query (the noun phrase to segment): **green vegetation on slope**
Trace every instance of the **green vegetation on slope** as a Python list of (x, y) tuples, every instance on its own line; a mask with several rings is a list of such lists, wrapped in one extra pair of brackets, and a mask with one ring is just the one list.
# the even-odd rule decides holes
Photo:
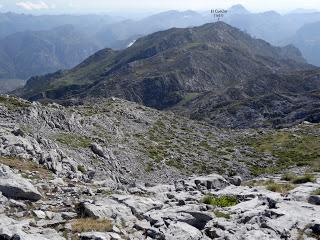
[[(252, 165), (251, 169), (254, 175), (259, 175), (265, 173), (277, 173), (294, 166), (308, 166), (315, 170), (320, 161), (320, 137), (317, 132), (307, 131), (312, 129), (306, 128), (305, 131), (291, 132), (284, 131), (268, 133), (259, 138), (253, 138), (246, 141), (246, 144), (254, 149), (259, 154), (263, 154), (266, 156), (272, 156), (275, 160), (272, 165), (269, 161), (270, 166), (264, 167), (257, 165)], [(314, 129), (319, 130), (319, 126), (318, 126)]]
[(24, 102), (15, 98), (11, 97), (0, 96), (0, 105), (4, 105), (5, 106), (10, 110), (14, 110), (20, 108), (26, 108), (30, 106), (31, 104), (28, 102)]
[(212, 195), (208, 195), (203, 198), (202, 202), (209, 205), (221, 207), (230, 207), (235, 205), (239, 203), (237, 198), (234, 196), (225, 196), (217, 197)]
[(91, 140), (88, 138), (87, 137), (76, 134), (72, 134), (62, 133), (60, 134), (58, 134), (55, 139), (59, 142), (65, 145), (69, 146), (73, 148), (86, 148), (90, 147), (91, 143)]

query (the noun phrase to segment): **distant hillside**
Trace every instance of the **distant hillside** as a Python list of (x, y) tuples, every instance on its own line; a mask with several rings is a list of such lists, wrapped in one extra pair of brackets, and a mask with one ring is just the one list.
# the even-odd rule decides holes
[(121, 20), (121, 18), (117, 18), (106, 15), (44, 15), (36, 16), (32, 15), (12, 13), (10, 12), (8, 13), (0, 13), (0, 39), (10, 35), (18, 32), (31, 31), (39, 31), (48, 30), (65, 25), (72, 25), (81, 27), (83, 30), (88, 31), (96, 30), (98, 28), (107, 24), (113, 23)]
[[(284, 15), (282, 15), (274, 11), (265, 12), (259, 13), (251, 13), (242, 7), (238, 6), (230, 9), (227, 15), (225, 16), (224, 21), (229, 24), (242, 30), (257, 38), (263, 39), (273, 44), (278, 45), (282, 43), (286, 40), (295, 35), (300, 28), (306, 24), (312, 23), (320, 21), (320, 12), (307, 12), (291, 13)], [(287, 42), (288, 44), (293, 42)]]
[(193, 11), (185, 11), (181, 12), (177, 11), (167, 11), (147, 17), (137, 21), (133, 20), (128, 20), (119, 22), (114, 24), (110, 24), (106, 26), (97, 33), (98, 39), (110, 39), (110, 37), (114, 39), (123, 40), (134, 37), (142, 36), (159, 31), (164, 30), (175, 27), (179, 27), (184, 28), (186, 27), (197, 26), (210, 22), (210, 17), (201, 14)]
[(17, 79), (0, 79), (0, 94), (7, 93), (12, 91), (18, 88), (19, 88), (23, 87), (26, 82), (25, 80)]
[[(71, 98), (102, 97), (114, 96), (141, 103), (148, 106), (160, 109), (173, 108), (180, 112), (185, 112), (177, 106), (186, 106), (185, 111), (192, 114), (197, 110), (196, 105), (185, 104), (195, 98), (209, 92), (213, 95), (209, 99), (218, 98), (216, 105), (220, 103), (219, 96), (224, 96), (226, 91), (240, 92), (244, 99), (280, 92), (285, 93), (301, 93), (320, 88), (320, 82), (318, 77), (306, 82), (299, 76), (291, 80), (286, 76), (293, 71), (315, 69), (310, 65), (306, 64), (299, 51), (291, 45), (284, 48), (274, 47), (265, 41), (253, 39), (248, 35), (222, 22), (212, 24), (207, 24), (200, 27), (181, 29), (177, 28), (155, 33), (137, 40), (130, 48), (120, 51), (106, 49), (98, 52), (73, 69), (45, 76), (31, 78), (27, 83), (26, 87), (16, 92), (19, 96), (33, 100), (47, 99), (64, 100)], [(236, 97), (230, 101), (240, 100)], [(204, 101), (211, 105), (210, 101)], [(230, 126), (236, 126), (235, 122)], [(221, 98), (221, 103), (225, 102)]]
[[(104, 15), (46, 15), (38, 16), (10, 13), (0, 13), (0, 43), (5, 45), (0, 52), (0, 78), (27, 78), (31, 76), (49, 73), (61, 69), (71, 68), (93, 53), (92, 50), (99, 50), (104, 48), (123, 49), (142, 36), (174, 27), (186, 27), (197, 26), (214, 21), (212, 14), (208, 12), (199, 13), (192, 11), (167, 11), (138, 20), (132, 20)], [(251, 13), (241, 5), (237, 5), (230, 8), (224, 19), (227, 23), (244, 31), (257, 38), (263, 39), (278, 45), (295, 43), (302, 51), (305, 58), (311, 63), (315, 63), (316, 54), (312, 55), (313, 50), (306, 41), (287, 41), (305, 24), (320, 21), (320, 14), (316, 12), (304, 12), (281, 15), (275, 12)], [(54, 52), (56, 48), (65, 49), (67, 54), (65, 60), (59, 56), (64, 54)], [(72, 25), (68, 31), (65, 28), (63, 34), (59, 34), (56, 29), (62, 28), (66, 25)], [(4, 50), (8, 46), (11, 50), (10, 55)], [(13, 48), (11, 42), (17, 43), (17, 49)], [(27, 39), (27, 44), (21, 44), (22, 39)], [(75, 47), (69, 45), (76, 40)], [(83, 52), (79, 52), (79, 46), (83, 47)], [(41, 47), (40, 53), (33, 53)], [(65, 34), (69, 39), (64, 39)]]
[(89, 36), (82, 32), (77, 30), (73, 26), (69, 25), (46, 31), (36, 31), (38, 32), (28, 31), (14, 34), (0, 40), (0, 79), (9, 78), (27, 79), (32, 76), (56, 71), (60, 69), (65, 69), (73, 67), (98, 50), (103, 47), (101, 45)]
[(305, 25), (297, 31), (297, 33), (288, 41), (286, 42), (291, 42), (302, 51), (303, 54), (310, 63), (315, 65), (320, 66), (320, 21), (318, 22)]
[(221, 127), (241, 128), (254, 127), (286, 127), (306, 121), (316, 123), (320, 123), (320, 69), (314, 71), (298, 72), (290, 74), (278, 75), (273, 74), (269, 75), (259, 75), (247, 82), (243, 88), (229, 88), (219, 94), (214, 91), (210, 91), (203, 93), (197, 95), (187, 101), (183, 102), (171, 109), (193, 119), (204, 120), (214, 125)]

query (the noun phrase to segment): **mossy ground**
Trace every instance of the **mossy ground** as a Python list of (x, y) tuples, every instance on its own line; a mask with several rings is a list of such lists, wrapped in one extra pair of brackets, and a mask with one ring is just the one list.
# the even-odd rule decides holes
[(13, 97), (10, 97), (0, 96), (0, 105), (4, 105), (5, 106), (10, 110), (14, 110), (22, 108), (26, 108), (32, 105), (28, 102), (25, 102), (17, 99)]
[(203, 198), (202, 202), (209, 205), (221, 207), (230, 207), (235, 205), (238, 204), (238, 199), (234, 196), (223, 196), (217, 197), (212, 195), (208, 195)]
[(65, 145), (69, 146), (73, 148), (87, 148), (91, 146), (91, 140), (87, 137), (76, 134), (68, 133), (60, 133), (55, 136), (55, 140)]
[(320, 195), (320, 188), (319, 188), (315, 190), (310, 194), (315, 195)]
[(315, 171), (320, 163), (320, 143), (319, 126), (309, 128), (303, 128), (298, 131), (275, 131), (270, 133), (264, 134), (261, 136), (248, 139), (245, 139), (245, 143), (252, 148), (260, 159), (257, 164), (251, 164), (250, 168), (253, 175), (255, 175), (279, 173), (291, 167), (300, 167), (305, 166)]
[(217, 218), (221, 218), (230, 219), (231, 217), (232, 216), (228, 213), (226, 213), (219, 211), (214, 211), (214, 213)]
[(18, 170), (21, 172), (22, 176), (30, 178), (30, 173), (33, 173), (33, 178), (42, 179), (49, 179), (52, 177), (52, 173), (48, 170), (36, 163), (31, 161), (32, 160), (27, 160), (16, 158), (12, 158), (0, 157), (0, 163), (10, 167), (10, 168)]
[(295, 187), (291, 184), (274, 183), (271, 183), (266, 186), (267, 191), (268, 190), (274, 192), (282, 193), (286, 193), (294, 189)]

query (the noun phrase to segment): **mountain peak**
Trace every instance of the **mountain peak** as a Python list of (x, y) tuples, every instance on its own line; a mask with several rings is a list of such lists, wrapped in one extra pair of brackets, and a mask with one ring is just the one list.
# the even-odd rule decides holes
[(183, 99), (185, 92), (223, 91), (227, 86), (242, 86), (258, 74), (278, 73), (293, 69), (302, 70), (309, 66), (305, 64), (301, 55), (289, 48), (277, 48), (262, 40), (254, 39), (247, 34), (223, 22), (217, 22), (191, 28), (174, 28), (149, 35), (138, 39), (131, 47), (121, 51), (101, 51), (88, 59), (79, 66), (56, 77), (41, 77), (36, 79), (42, 87), (34, 90), (29, 80), (21, 95), (30, 99), (41, 99), (42, 93), (46, 92), (45, 96), (54, 99), (75, 96), (107, 97), (114, 96), (142, 103), (148, 106), (161, 109), (173, 106)]
[(232, 14), (246, 14), (250, 13), (243, 5), (239, 4), (235, 5), (230, 8), (229, 7), (229, 12)]

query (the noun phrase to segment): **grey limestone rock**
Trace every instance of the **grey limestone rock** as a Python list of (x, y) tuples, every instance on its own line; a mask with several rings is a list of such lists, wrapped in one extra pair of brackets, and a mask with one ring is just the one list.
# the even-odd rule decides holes
[(42, 196), (41, 195), (39, 191), (33, 186), (31, 182), (18, 175), (13, 173), (10, 169), (10, 168), (4, 165), (0, 165), (0, 190), (4, 196), (14, 199), (23, 199), (27, 200), (36, 201), (40, 200)]

